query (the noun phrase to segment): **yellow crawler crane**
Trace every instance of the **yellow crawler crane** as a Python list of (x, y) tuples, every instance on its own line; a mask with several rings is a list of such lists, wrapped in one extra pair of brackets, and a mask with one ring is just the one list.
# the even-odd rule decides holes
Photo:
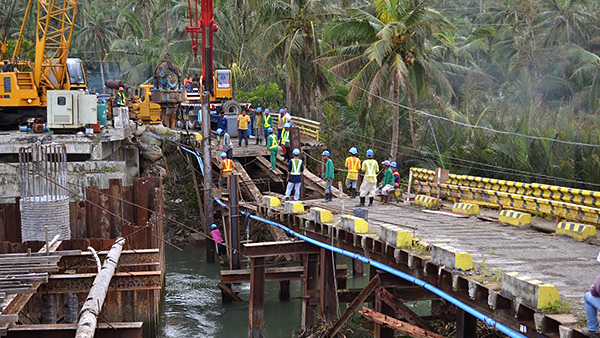
[(26, 122), (29, 118), (46, 119), (47, 94), (48, 90), (84, 90), (88, 87), (81, 60), (68, 57), (78, 0), (37, 0), (37, 13), (35, 47), (35, 60), (23, 61), (18, 60), (19, 50), (24, 37), (26, 22), (33, 6), (34, 0), (29, 0), (27, 6), (17, 43), (11, 59), (2, 61), (3, 67), (0, 76), (0, 126), (4, 128)]

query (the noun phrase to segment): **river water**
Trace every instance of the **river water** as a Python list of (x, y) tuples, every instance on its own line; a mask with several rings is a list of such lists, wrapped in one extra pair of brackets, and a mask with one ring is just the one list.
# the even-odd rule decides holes
[[(220, 267), (218, 263), (205, 263), (205, 249), (188, 245), (181, 252), (166, 246), (166, 285), (161, 327), (160, 338), (198, 337), (248, 337), (248, 303), (236, 303), (222, 304), (221, 295), (216, 286), (220, 280)], [(267, 282), (265, 292), (265, 337), (274, 338), (284, 338), (291, 337), (293, 332), (300, 328), (301, 312), (302, 305), (300, 299), (302, 292), (300, 281), (292, 281), (290, 285), (291, 301), (278, 301), (279, 282)], [(352, 278), (350, 261), (344, 257), (338, 257), (338, 264), (348, 264), (349, 270), (347, 288), (363, 287), (368, 280), (368, 267), (365, 265), (365, 276)], [(240, 295), (245, 301), (249, 299), (249, 283), (241, 284), (241, 291)]]

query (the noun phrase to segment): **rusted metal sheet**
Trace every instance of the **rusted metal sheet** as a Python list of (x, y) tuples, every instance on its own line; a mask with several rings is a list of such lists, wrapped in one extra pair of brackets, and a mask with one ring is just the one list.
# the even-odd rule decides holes
[[(295, 267), (288, 267), (266, 268), (265, 279), (269, 281), (298, 280), (303, 278), (304, 272), (304, 268), (300, 265)], [(221, 270), (221, 282), (228, 284), (250, 282), (251, 269), (241, 269), (237, 270)], [(336, 265), (336, 278), (347, 278), (347, 265)]]
[[(161, 271), (141, 271), (139, 272), (120, 272), (115, 274), (112, 279), (109, 288), (111, 290), (129, 291), (144, 290), (161, 290)], [(40, 287), (40, 292), (53, 294), (81, 292), (88, 292), (97, 273), (87, 273), (85, 274), (63, 274), (50, 276), (48, 283)]]
[[(126, 250), (122, 252), (119, 262), (119, 267), (128, 267), (128, 272), (132, 266), (151, 266), (155, 264), (159, 264), (160, 254), (159, 249), (141, 249), (139, 250)], [(79, 255), (67, 256), (63, 256), (59, 262), (59, 267), (62, 271), (66, 268), (72, 268), (76, 267), (85, 268), (96, 268), (96, 264), (90, 251), (85, 251)], [(101, 251), (97, 253), (102, 261), (108, 252), (106, 251)], [(152, 270), (153, 270), (159, 267), (153, 267)]]
[[(43, 324), (41, 325), (18, 325), (8, 330), (8, 337), (13, 338), (36, 338), (40, 337), (49, 338), (71, 338), (75, 336), (76, 324)], [(111, 323), (99, 323), (95, 337), (100, 338), (112, 338), (116, 337), (123, 338), (143, 338), (143, 322), (129, 322), (125, 323), (113, 322)]]

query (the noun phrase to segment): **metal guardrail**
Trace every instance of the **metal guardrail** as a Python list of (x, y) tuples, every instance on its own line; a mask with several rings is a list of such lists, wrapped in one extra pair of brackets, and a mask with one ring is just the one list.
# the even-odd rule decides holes
[[(292, 124), (300, 129), (300, 134), (307, 136), (319, 141), (320, 135), (320, 123), (316, 121), (298, 117), (292, 117)], [(273, 120), (274, 124), (279, 124), (280, 116), (273, 116)]]
[(412, 183), (418, 192), (436, 194), (443, 194), (456, 198), (500, 206), (512, 209), (564, 218), (565, 219), (596, 224), (600, 224), (600, 192), (588, 190), (571, 188), (535, 183), (526, 183), (486, 178), (474, 176), (450, 174), (448, 180), (444, 183), (434, 184), (436, 171), (418, 168), (410, 168), (411, 177), (417, 180)]

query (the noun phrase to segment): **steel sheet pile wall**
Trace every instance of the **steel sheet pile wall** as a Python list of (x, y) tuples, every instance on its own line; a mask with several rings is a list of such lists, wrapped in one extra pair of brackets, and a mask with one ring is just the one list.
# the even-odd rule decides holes
[(51, 239), (58, 234), (61, 240), (67, 240), (71, 238), (69, 222), (69, 197), (65, 188), (67, 184), (67, 169), (66, 148), (64, 144), (48, 144), (44, 145), (37, 143), (19, 150), (19, 165), (21, 200), (21, 236), (23, 242), (32, 241), (45, 241), (46, 235)]

